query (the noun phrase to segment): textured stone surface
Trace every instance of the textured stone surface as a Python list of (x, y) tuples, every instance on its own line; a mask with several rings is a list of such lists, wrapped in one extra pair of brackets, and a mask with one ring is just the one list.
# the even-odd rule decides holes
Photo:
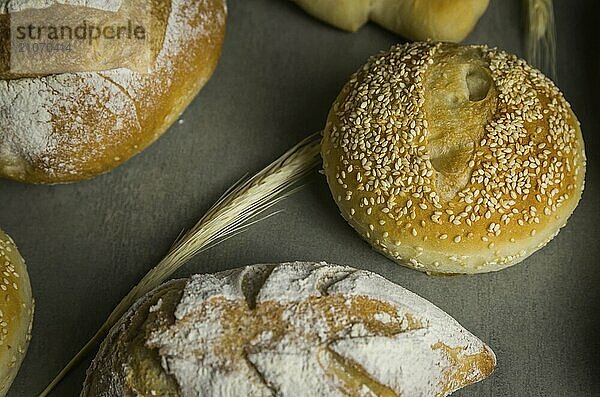
[[(191, 226), (230, 184), (246, 173), (260, 169), (307, 134), (322, 128), (331, 103), (347, 79), (367, 58), (401, 39), (371, 24), (355, 34), (343, 33), (310, 17), (286, 0), (229, 0), (229, 24), (223, 56), (214, 76), (177, 125), (153, 146), (112, 173), (81, 184), (39, 188), (0, 180), (0, 225), (16, 240), (28, 265), (37, 305), (30, 351), (9, 396), (30, 396), (40, 391), (101, 324), (112, 308), (147, 270), (156, 264), (182, 229)], [(557, 82), (580, 119), (588, 155), (587, 191), (566, 228), (546, 247), (520, 265), (498, 273), (474, 276), (432, 277), (399, 266), (371, 250), (339, 215), (322, 175), (315, 175), (304, 190), (279, 206), (286, 211), (258, 225), (250, 231), (200, 255), (179, 272), (178, 276), (222, 270), (247, 264), (299, 260), (359, 265), (378, 273), (438, 305), (496, 351), (499, 366), (490, 379), (455, 393), (459, 396), (504, 396), (537, 395), (576, 396), (600, 394), (600, 334), (600, 283), (598, 238), (600, 181), (600, 140), (598, 102), (594, 92), (600, 85), (595, 15), (591, 1), (556, 2), (559, 64)], [(490, 44), (522, 56), (520, 1), (495, 1), (466, 42)], [(88, 359), (58, 387), (53, 396), (73, 396), (80, 391)]]

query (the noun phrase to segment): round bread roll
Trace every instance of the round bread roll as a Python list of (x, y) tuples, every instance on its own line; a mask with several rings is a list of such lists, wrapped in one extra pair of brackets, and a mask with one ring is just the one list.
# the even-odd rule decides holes
[[(124, 68), (95, 72), (64, 73), (26, 77), (3, 74), (0, 86), (0, 176), (24, 182), (53, 184), (84, 180), (108, 171), (119, 165), (151, 144), (179, 117), (211, 75), (219, 58), (225, 31), (226, 9), (225, 0), (152, 0), (149, 35), (152, 52), (156, 56), (148, 73), (140, 73)], [(0, 48), (1, 64), (7, 64), (8, 48)]]
[(111, 331), (89, 369), (81, 396), (123, 396), (127, 395), (192, 397), (201, 396), (294, 396), (444, 396), (462, 387), (486, 378), (493, 371), (496, 362), (493, 351), (433, 304), (373, 273), (324, 263), (289, 263), (278, 265), (257, 265), (210, 275), (199, 275), (165, 284), (138, 301)]
[(24, 261), (10, 237), (0, 230), (0, 266), (2, 277), (0, 284), (0, 396), (5, 396), (17, 373), (26, 353), (30, 339), (34, 308), (31, 288), (27, 271)]
[(425, 42), (398, 46), (373, 58), (351, 78), (334, 103), (325, 127), (322, 148), (325, 172), (331, 190), (344, 218), (374, 247), (402, 265), (433, 273), (477, 273), (499, 270), (520, 262), (550, 241), (565, 224), (580, 200), (584, 184), (585, 164), (584, 144), (578, 121), (560, 92), (549, 79), (517, 57), (486, 47)]
[(391, 31), (411, 40), (425, 40), (429, 39), (454, 42), (461, 42), (471, 32), (479, 19), (487, 9), (490, 0), (335, 0), (294, 0), (308, 13), (324, 21), (341, 29), (354, 32), (371, 20)]

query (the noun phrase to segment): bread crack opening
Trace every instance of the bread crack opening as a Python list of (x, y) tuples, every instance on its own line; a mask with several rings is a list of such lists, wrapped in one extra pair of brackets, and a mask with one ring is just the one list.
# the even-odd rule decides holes
[(342, 356), (327, 346), (319, 350), (317, 357), (319, 363), (328, 375), (335, 378), (340, 385), (339, 387), (342, 392), (347, 395), (352, 396), (364, 395), (364, 389), (365, 387), (375, 395), (382, 397), (399, 397), (399, 395), (392, 389), (376, 380), (360, 365), (352, 360)]
[(256, 266), (251, 273), (243, 273), (241, 281), (241, 288), (248, 306), (250, 310), (254, 310), (256, 307), (256, 300), (259, 293), (274, 269), (274, 266)]
[(469, 94), (469, 101), (480, 101), (486, 98), (489, 92), (492, 85), (492, 79), (490, 75), (487, 71), (480, 67), (471, 67), (464, 78), (466, 82)]
[(468, 50), (450, 53), (444, 52), (437, 54), (433, 64), (428, 69), (425, 75), (424, 110), (428, 123), (427, 138), (427, 147), (431, 164), (434, 170), (433, 178), (438, 195), (445, 201), (450, 201), (468, 184), (475, 165), (473, 160), (476, 147), (485, 135), (485, 128), (492, 118), (496, 108), (497, 96), (495, 87), (489, 71), (489, 66), (482, 55)]

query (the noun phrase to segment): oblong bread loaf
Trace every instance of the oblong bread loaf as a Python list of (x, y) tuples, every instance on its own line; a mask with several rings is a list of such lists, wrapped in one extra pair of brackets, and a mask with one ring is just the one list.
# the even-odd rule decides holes
[(297, 263), (275, 265), (256, 265), (215, 274), (198, 275), (165, 284), (138, 301), (110, 332), (88, 372), (82, 396), (158, 395), (163, 396), (442, 396), (486, 377), (494, 370), (496, 359), (490, 348), (462, 327), (450, 316), (424, 299), (371, 272), (323, 263)]

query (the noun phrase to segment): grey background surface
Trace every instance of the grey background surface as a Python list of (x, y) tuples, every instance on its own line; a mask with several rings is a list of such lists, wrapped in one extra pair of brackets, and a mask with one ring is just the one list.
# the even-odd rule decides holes
[[(33, 396), (42, 389), (103, 322), (110, 311), (147, 270), (156, 264), (182, 229), (190, 227), (230, 184), (246, 173), (257, 171), (306, 135), (322, 128), (329, 106), (351, 73), (366, 61), (367, 57), (401, 40), (372, 24), (355, 34), (344, 33), (312, 19), (286, 0), (230, 0), (228, 30), (222, 60), (213, 78), (175, 126), (153, 146), (112, 173), (79, 184), (53, 187), (31, 186), (0, 180), (0, 226), (13, 236), (28, 264), (37, 305), (31, 346), (9, 396)], [(216, 271), (254, 263), (299, 260), (323, 260), (373, 270), (437, 304), (492, 347), (498, 356), (498, 368), (490, 379), (455, 393), (461, 396), (600, 396), (600, 325), (599, 162), (597, 156), (600, 136), (597, 93), (600, 86), (599, 44), (596, 35), (598, 16), (590, 1), (556, 1), (559, 64), (557, 82), (581, 120), (588, 154), (587, 187), (582, 201), (566, 228), (548, 246), (521, 264), (498, 273), (473, 276), (432, 277), (398, 266), (371, 250), (339, 216), (322, 175), (313, 175), (305, 189), (278, 206), (286, 211), (258, 225), (250, 231), (196, 257), (176, 275)], [(520, 0), (493, 0), (489, 9), (467, 42), (486, 43), (522, 55)], [(52, 396), (74, 396), (79, 393), (89, 358), (61, 383)]]

